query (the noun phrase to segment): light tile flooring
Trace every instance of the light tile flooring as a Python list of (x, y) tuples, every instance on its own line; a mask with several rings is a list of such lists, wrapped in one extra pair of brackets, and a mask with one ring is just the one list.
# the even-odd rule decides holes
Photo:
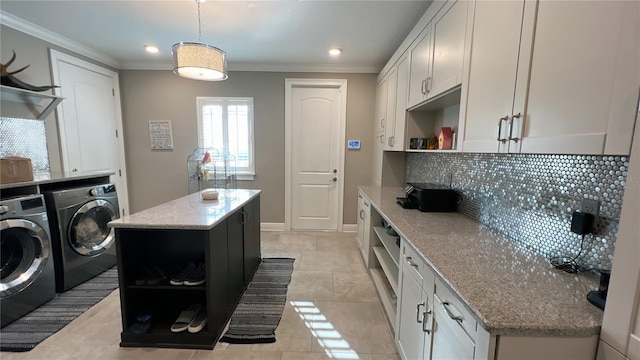
[[(211, 359), (310, 360), (333, 359), (392, 360), (399, 359), (378, 297), (360, 255), (354, 233), (284, 232), (262, 232), (262, 257), (292, 257), (296, 259), (282, 319), (276, 331), (276, 342), (271, 344), (258, 344), (246, 345), (218, 343), (213, 351), (195, 350), (143, 348), (119, 348), (121, 324), (118, 289), (61, 330), (44, 341), (30, 352), (18, 353), (0, 352), (0, 360), (45, 359), (111, 359), (196, 360)], [(310, 320), (308, 314), (314, 314)]]

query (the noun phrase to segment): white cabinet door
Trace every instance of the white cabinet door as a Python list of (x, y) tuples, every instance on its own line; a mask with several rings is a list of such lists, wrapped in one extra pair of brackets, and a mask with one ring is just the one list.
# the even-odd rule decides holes
[(377, 84), (376, 95), (375, 114), (374, 133), (384, 132), (386, 115), (387, 95), (387, 80), (388, 79), (384, 78)]
[(408, 101), (407, 107), (410, 108), (419, 104), (425, 100), (427, 95), (427, 81), (430, 73), (431, 59), (431, 33), (432, 25), (430, 22), (420, 35), (415, 43), (410, 50), (410, 75)]
[(397, 83), (398, 79), (397, 74), (397, 66), (394, 66), (389, 72), (387, 76), (387, 97), (385, 113), (384, 146), (384, 150), (392, 150), (393, 133), (395, 129), (395, 115), (396, 103)]
[(437, 294), (434, 298), (433, 314), (434, 318), (432, 357), (433, 360), (453, 360), (458, 359), (462, 360), (473, 359), (475, 351), (475, 345), (467, 335), (459, 324), (447, 314)]
[(358, 217), (357, 219), (358, 231), (357, 235), (360, 248), (363, 258), (366, 267), (368, 267), (369, 257), (369, 250), (370, 222), (370, 218), (371, 214), (370, 209), (370, 202), (363, 194), (359, 192), (358, 195)]
[(538, 6), (535, 37), (532, 55), (526, 117), (521, 148), (521, 152), (567, 153), (582, 154), (629, 154), (638, 101), (640, 70), (640, 1), (541, 1)]
[(471, 2), (462, 0), (450, 1), (440, 11), (433, 20), (433, 28), (432, 32), (433, 40), (433, 55), (431, 75), (431, 80), (429, 85), (427, 98), (431, 98), (462, 83), (464, 51), (467, 20), (467, 11)]
[[(499, 142), (498, 137), (506, 139), (507, 119), (513, 112), (514, 90), (518, 66), (518, 58), (521, 35), (522, 17), (525, 1), (479, 1), (476, 2), (471, 55), (465, 129), (463, 146), (464, 152), (494, 152), (509, 150), (501, 144), (509, 144)], [(500, 127), (503, 131), (501, 135), (497, 134)]]
[[(404, 151), (404, 139), (406, 119), (406, 108), (409, 80), (409, 64), (408, 57), (404, 56), (398, 60), (398, 64), (389, 72), (387, 94), (388, 99), (387, 104), (387, 118), (385, 124), (385, 136), (386, 140), (384, 149), (388, 151)], [(393, 108), (391, 113), (389, 108)]]
[(358, 231), (357, 234), (357, 238), (359, 245), (359, 246), (362, 250), (363, 246), (364, 232), (364, 225), (365, 221), (364, 214), (364, 196), (359, 191), (358, 196), (358, 204), (357, 209), (358, 213), (357, 222)]
[(403, 151), (405, 148), (405, 136), (406, 114), (406, 109), (409, 81), (409, 60), (407, 55), (399, 60), (397, 75), (396, 107), (395, 116), (393, 124), (394, 126), (391, 150), (398, 151)]
[(375, 186), (382, 186), (383, 155), (384, 147), (384, 131), (379, 133), (375, 134), (373, 141), (372, 174), (372, 184)]
[(125, 156), (119, 95), (119, 78), (116, 72), (51, 49), (50, 51), (53, 81), (61, 87), (54, 89), (55, 94), (66, 99), (57, 108), (59, 134), (64, 173), (68, 176), (83, 172), (104, 171), (113, 171), (115, 175), (110, 176), (110, 181), (116, 185), (121, 216), (128, 214), (128, 195), (126, 175)]
[(422, 359), (426, 353), (427, 357), (430, 353), (429, 348), (425, 353), (425, 346), (426, 334), (423, 330), (423, 314), (429, 306), (423, 293), (421, 285), (409, 272), (403, 262), (402, 269), (402, 283), (400, 299), (400, 306), (398, 336), (398, 346), (402, 359), (407, 360)]

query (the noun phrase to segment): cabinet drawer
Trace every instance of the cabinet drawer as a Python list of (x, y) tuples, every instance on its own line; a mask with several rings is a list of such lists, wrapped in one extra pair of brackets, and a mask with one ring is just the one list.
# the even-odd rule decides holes
[(403, 247), (401, 260), (406, 264), (409, 271), (428, 294), (432, 293), (434, 288), (435, 274), (434, 272), (424, 259), (413, 247), (403, 240)]
[(409, 272), (416, 280), (421, 285), (423, 280), (423, 275), (426, 265), (419, 254), (403, 239), (403, 246), (402, 255), (400, 260), (406, 264)]
[(476, 327), (477, 323), (472, 314), (462, 302), (441, 279), (437, 278), (435, 281), (435, 293), (442, 303), (435, 306), (440, 306), (444, 312), (460, 326), (469, 336), (475, 343), (476, 335)]

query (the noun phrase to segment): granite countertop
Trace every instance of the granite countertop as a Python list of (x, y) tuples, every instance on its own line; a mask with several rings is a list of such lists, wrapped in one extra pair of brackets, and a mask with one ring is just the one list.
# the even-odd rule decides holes
[(260, 190), (235, 189), (218, 189), (219, 195), (217, 200), (203, 200), (199, 192), (191, 194), (119, 219), (109, 222), (108, 226), (113, 228), (132, 229), (166, 229), (207, 230), (212, 228), (234, 212), (259, 195)]
[(4, 184), (0, 184), (0, 189), (6, 189), (27, 186), (39, 185), (62, 182), (73, 180), (79, 180), (110, 176), (116, 173), (108, 169), (107, 171), (98, 171), (76, 172), (69, 174), (65, 174), (61, 172), (37, 173), (34, 174), (34, 179), (31, 181), (11, 183)]
[(372, 205), (424, 258), (437, 274), (459, 297), (473, 314), (480, 325), (493, 335), (518, 336), (552, 336), (585, 337), (599, 334), (603, 312), (588, 302), (586, 298), (587, 293), (598, 288), (598, 278), (591, 274), (570, 274), (553, 268), (544, 257), (533, 250), (517, 243), (459, 213), (428, 213), (402, 208), (396, 204), (396, 197), (405, 196), (401, 188), (375, 187), (358, 187), (369, 199)]

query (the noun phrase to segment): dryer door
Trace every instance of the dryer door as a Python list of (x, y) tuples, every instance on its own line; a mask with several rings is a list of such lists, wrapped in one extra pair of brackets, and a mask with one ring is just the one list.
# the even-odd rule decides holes
[(45, 229), (39, 225), (31, 221), (23, 219), (8, 219), (0, 221), (1, 265), (0, 297), (5, 297), (17, 293), (31, 284), (41, 273), (46, 264), (49, 259), (49, 238)]
[(71, 219), (68, 230), (68, 237), (69, 245), (79, 254), (85, 256), (97, 256), (104, 252), (112, 246), (114, 242), (114, 230), (107, 227), (107, 223), (118, 218), (118, 209), (111, 203), (102, 199), (96, 199), (86, 203), (75, 212)]

